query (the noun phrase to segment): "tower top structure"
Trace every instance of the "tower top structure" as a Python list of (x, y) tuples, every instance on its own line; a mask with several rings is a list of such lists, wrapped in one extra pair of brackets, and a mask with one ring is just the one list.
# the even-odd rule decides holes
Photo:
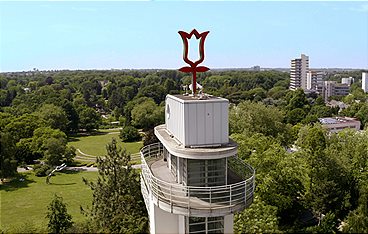
[[(196, 96), (197, 85), (196, 78), (196, 73), (199, 72), (204, 72), (210, 70), (208, 67), (202, 66), (197, 66), (204, 61), (205, 55), (204, 50), (204, 46), (205, 40), (209, 32), (210, 31), (206, 31), (202, 33), (197, 33), (199, 32), (195, 29), (194, 29), (189, 33), (182, 31), (177, 32), (179, 33), (183, 41), (183, 60), (190, 66), (186, 66), (179, 69), (179, 71), (187, 73), (192, 73), (192, 92), (193, 96)], [(189, 44), (188, 40), (194, 35), (197, 39), (200, 39), (199, 46), (199, 59), (195, 62), (190, 60), (188, 57), (188, 52)]]

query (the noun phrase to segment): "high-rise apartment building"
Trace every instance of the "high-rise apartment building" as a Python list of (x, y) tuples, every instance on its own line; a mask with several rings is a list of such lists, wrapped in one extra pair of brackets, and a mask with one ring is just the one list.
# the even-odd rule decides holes
[(160, 142), (143, 147), (141, 151), (142, 165), (141, 188), (148, 212), (150, 225), (150, 233), (233, 233), (233, 214), (242, 210), (252, 203), (254, 187), (254, 169), (237, 158), (237, 144), (228, 138), (228, 100), (214, 96), (166, 95), (165, 124), (155, 127), (155, 134)]
[(362, 75), (362, 88), (366, 94), (367, 92), (368, 94), (368, 72), (363, 72)]
[(292, 90), (295, 90), (299, 88), (304, 89), (302, 90), (307, 90), (307, 74), (309, 70), (309, 57), (303, 54), (301, 54), (301, 58), (298, 58), (291, 60), (290, 79), (290, 87), (288, 87)]

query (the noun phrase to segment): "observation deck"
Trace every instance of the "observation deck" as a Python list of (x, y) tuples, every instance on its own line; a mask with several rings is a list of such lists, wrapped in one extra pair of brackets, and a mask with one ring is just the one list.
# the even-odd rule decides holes
[(253, 200), (255, 171), (252, 167), (246, 164), (235, 156), (228, 157), (227, 172), (227, 184), (220, 186), (203, 187), (187, 186), (183, 183), (177, 183), (175, 178), (171, 173), (163, 156), (164, 147), (160, 142), (143, 147), (140, 152), (142, 164), (141, 183), (141, 190), (148, 209), (150, 200), (161, 209), (170, 213), (195, 217), (209, 217), (224, 216), (242, 210), (250, 205)]

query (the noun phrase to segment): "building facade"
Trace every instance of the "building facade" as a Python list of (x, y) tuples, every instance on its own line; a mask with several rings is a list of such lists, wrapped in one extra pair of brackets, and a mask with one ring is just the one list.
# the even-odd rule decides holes
[(368, 72), (363, 72), (362, 75), (362, 88), (365, 93), (368, 93)]
[(321, 94), (322, 94), (323, 89), (324, 73), (319, 71), (315, 71), (309, 70), (307, 73), (307, 90), (309, 90), (317, 92)]
[(237, 158), (237, 144), (228, 138), (228, 107), (229, 103), (227, 99), (204, 95), (195, 96), (191, 95), (167, 95), (165, 110), (165, 124), (155, 127), (155, 134), (160, 142), (141, 148), (142, 165), (141, 182), (141, 189), (149, 215), (150, 233), (233, 233), (233, 214), (244, 209), (252, 203), (254, 188), (254, 169)]
[(342, 78), (341, 83), (344, 84), (351, 86), (354, 82), (354, 78), (352, 77), (348, 77), (350, 78)]
[(338, 83), (335, 81), (324, 81), (323, 92), (323, 96), (325, 101), (327, 102), (329, 97), (332, 96), (345, 96), (349, 94), (350, 90), (350, 85)]
[(309, 70), (309, 57), (303, 54), (301, 54), (301, 58), (298, 58), (291, 60), (290, 79), (290, 87), (288, 87), (292, 90), (295, 90), (299, 88), (304, 89), (302, 90), (307, 90), (307, 74)]

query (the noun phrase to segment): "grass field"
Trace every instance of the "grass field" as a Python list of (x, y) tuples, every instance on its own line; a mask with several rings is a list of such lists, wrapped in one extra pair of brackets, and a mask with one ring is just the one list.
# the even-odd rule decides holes
[[(139, 142), (126, 143), (121, 141), (119, 138), (119, 129), (113, 129), (111, 130), (101, 130), (91, 135), (79, 135), (75, 137), (71, 137), (70, 140), (69, 145), (73, 146), (78, 149), (83, 153), (88, 155), (97, 156), (104, 156), (106, 153), (106, 145), (111, 142), (112, 138), (115, 138), (121, 147), (126, 149), (130, 154), (138, 153), (143, 144), (141, 141)], [(86, 158), (87, 161), (90, 156), (82, 155), (78, 150), (76, 155), (81, 157), (79, 158)]]
[(45, 217), (48, 205), (53, 197), (54, 193), (63, 197), (64, 201), (67, 205), (68, 213), (72, 215), (74, 221), (80, 221), (85, 218), (80, 212), (80, 204), (84, 207), (91, 206), (92, 192), (82, 181), (82, 177), (91, 180), (96, 180), (98, 172), (75, 172), (69, 171), (66, 173), (58, 173), (50, 179), (51, 184), (47, 185), (45, 182), (45, 177), (37, 177), (32, 173), (22, 173), (25, 177), (24, 182), (16, 181), (4, 185), (0, 185), (1, 207), (0, 226), (1, 230), (13, 232), (18, 227), (22, 225), (29, 224), (39, 227), (46, 227), (47, 221)]

